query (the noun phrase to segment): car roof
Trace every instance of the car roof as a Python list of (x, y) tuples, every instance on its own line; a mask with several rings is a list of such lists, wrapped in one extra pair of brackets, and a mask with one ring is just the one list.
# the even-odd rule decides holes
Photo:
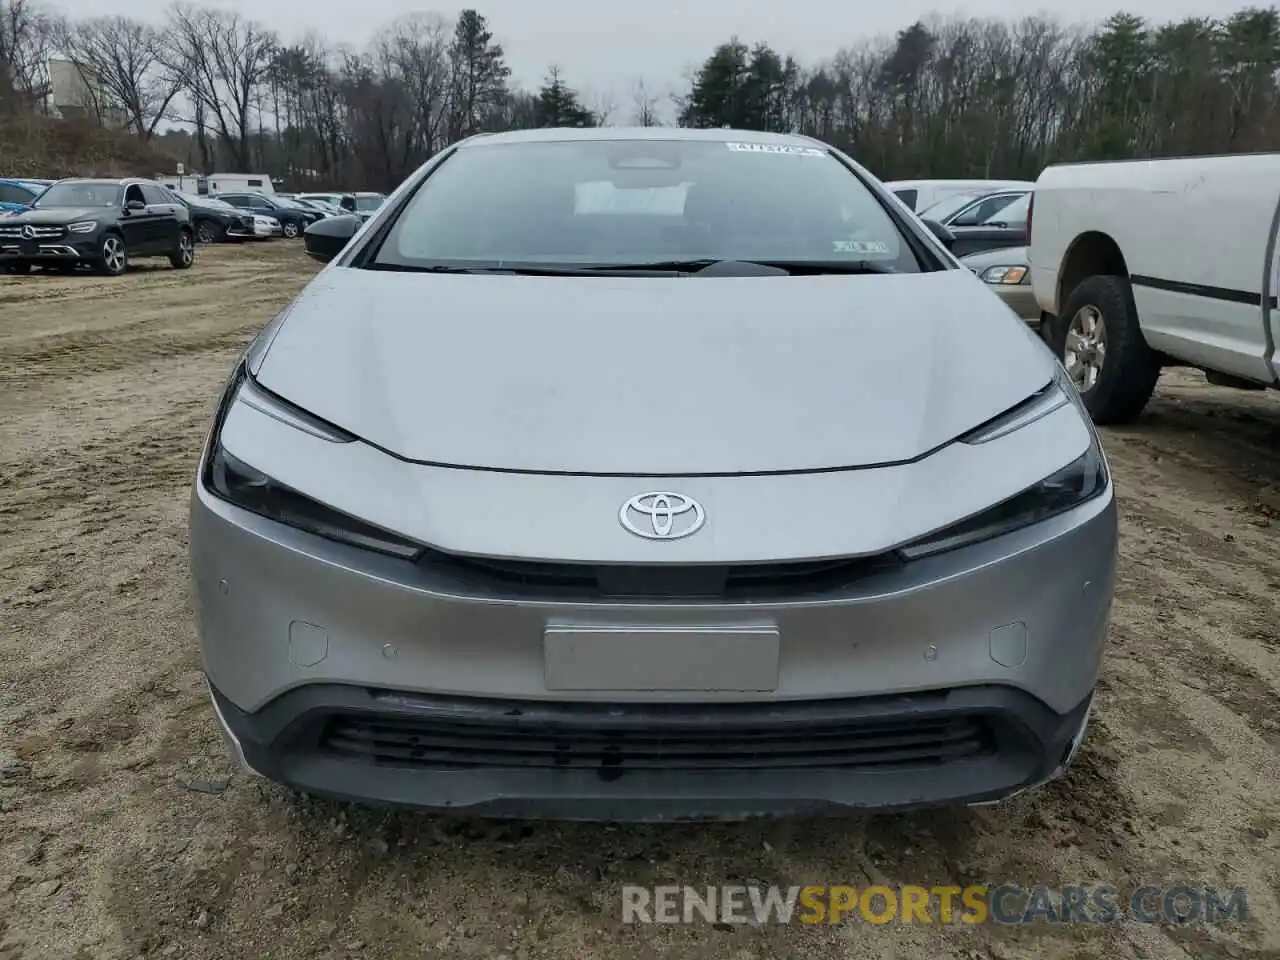
[(769, 133), (729, 128), (628, 127), (595, 127), (591, 128), (541, 128), (480, 134), (461, 142), (460, 147), (472, 148), (513, 143), (571, 141), (611, 141), (634, 140), (728, 142), (746, 141), (765, 144), (797, 146), (828, 146), (813, 138), (796, 134)]

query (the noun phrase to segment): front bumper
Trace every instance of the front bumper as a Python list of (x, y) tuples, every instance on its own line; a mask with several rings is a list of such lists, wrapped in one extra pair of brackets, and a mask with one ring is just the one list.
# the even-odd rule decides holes
[(68, 235), (60, 238), (40, 239), (29, 241), (0, 238), (0, 262), (12, 263), (19, 262), (36, 264), (49, 263), (90, 262), (99, 256), (99, 245), (96, 234)]
[(989, 284), (990, 288), (1022, 319), (1034, 328), (1039, 327), (1041, 316), (1041, 310), (1035, 298), (1032, 288), (1029, 284)]
[(317, 795), (386, 805), (484, 816), (604, 821), (737, 820), (755, 817), (831, 815), (863, 810), (911, 809), (951, 803), (991, 803), (1052, 779), (1066, 769), (1085, 732), (1093, 693), (1065, 715), (1056, 714), (1027, 694), (1007, 687), (975, 687), (917, 695), (779, 704), (590, 704), (424, 697), (341, 685), (310, 685), (285, 693), (254, 714), (245, 713), (211, 687), (215, 713), (233, 758), (247, 771)]
[[(505, 592), (483, 582), (441, 579), (427, 569), (304, 534), (228, 505), (196, 483), (191, 503), (190, 550), (204, 665), (224, 727), (251, 769), (316, 793), (387, 803), (508, 815), (633, 819), (785, 814), (994, 800), (1052, 777), (1079, 738), (1105, 640), (1116, 565), (1116, 513), (1112, 490), (1069, 513), (1010, 534), (821, 591), (748, 602), (630, 602)], [(683, 628), (767, 625), (782, 637), (776, 686), (763, 692), (554, 690), (543, 649), (546, 630), (565, 626)], [(682, 711), (680, 738), (737, 728), (737, 769), (689, 769), (655, 761), (652, 728)], [(565, 729), (564, 746), (530, 745), (547, 762), (534, 768), (479, 757), (484, 737), (457, 728), (462, 723), (491, 724), (495, 740)], [(833, 735), (838, 727), (851, 743), (842, 760), (811, 752), (784, 766), (742, 746), (786, 731), (806, 742)], [(865, 763), (858, 752), (874, 732), (919, 749), (896, 767)], [(338, 739), (366, 750), (334, 753), (330, 724), (349, 724)], [(641, 767), (616, 773), (638, 736)], [(621, 738), (617, 744), (599, 740), (609, 730)]]

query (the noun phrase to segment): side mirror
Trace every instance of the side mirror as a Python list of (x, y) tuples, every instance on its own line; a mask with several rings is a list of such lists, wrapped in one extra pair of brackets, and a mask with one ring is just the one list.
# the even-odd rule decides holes
[(955, 234), (946, 226), (934, 220), (926, 219), (923, 221), (926, 226), (947, 249), (951, 251), (956, 239)]
[(362, 225), (360, 218), (352, 215), (324, 217), (309, 225), (304, 231), (304, 244), (307, 255), (320, 262), (327, 263), (336, 257), (345, 247)]
[(146, 205), (144, 202), (136, 200), (131, 200), (126, 202), (124, 209), (128, 212), (141, 211), (146, 209)]

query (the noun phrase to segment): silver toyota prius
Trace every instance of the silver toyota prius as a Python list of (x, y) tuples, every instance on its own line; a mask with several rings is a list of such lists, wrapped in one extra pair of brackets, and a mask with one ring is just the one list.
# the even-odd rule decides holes
[(1118, 546), (1113, 487), (1099, 439), (1063, 371), (1043, 344), (862, 166), (827, 145), (802, 137), (727, 130), (530, 130), (471, 138), (432, 158), (346, 239), (308, 286), (251, 344), (231, 372), (201, 457), (191, 503), (190, 550), (203, 659), (217, 720), (236, 760), (250, 771), (314, 795), (487, 816), (614, 820), (728, 819), (991, 802), (1045, 782), (1065, 770), (1086, 731), (1111, 606)]

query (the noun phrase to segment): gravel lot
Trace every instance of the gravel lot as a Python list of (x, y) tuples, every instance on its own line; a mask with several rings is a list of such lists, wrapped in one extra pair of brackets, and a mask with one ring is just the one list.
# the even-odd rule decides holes
[[(143, 956), (190, 958), (676, 958), (967, 958), (1280, 957), (1280, 490), (1280, 395), (1214, 389), (1193, 373), (1169, 373), (1141, 424), (1105, 435), (1123, 505), (1123, 567), (1097, 717), (1082, 754), (1066, 780), (1002, 807), (832, 822), (650, 827), (486, 823), (363, 810), (301, 799), (231, 774), (204, 699), (185, 571), (187, 488), (214, 399), (237, 352), (314, 271), (296, 242), (260, 246), (203, 248), (192, 272), (139, 268), (118, 281), (87, 276), (0, 278), (0, 960), (110, 960)], [(849, 924), (814, 927), (625, 926), (619, 921), (621, 884), (753, 882), (795, 884), (1111, 883), (1122, 888), (1187, 882), (1249, 887), (1249, 921), (1216, 927), (1126, 924), (979, 928)]]

